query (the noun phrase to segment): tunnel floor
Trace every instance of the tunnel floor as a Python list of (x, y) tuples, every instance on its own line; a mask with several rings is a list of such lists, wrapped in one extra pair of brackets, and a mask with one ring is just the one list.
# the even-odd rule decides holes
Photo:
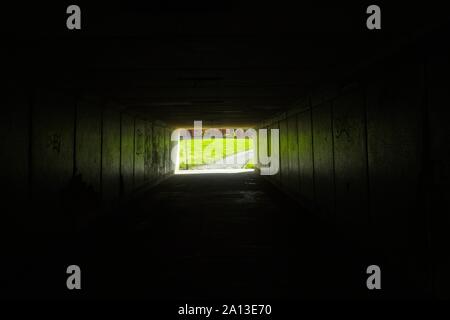
[[(356, 244), (336, 233), (332, 227), (319, 220), (256, 173), (231, 174), (174, 175), (155, 187), (143, 193), (125, 206), (119, 207), (114, 218), (100, 221), (95, 228), (81, 234), (47, 239), (47, 245), (35, 245), (26, 256), (33, 256), (22, 265), (21, 271), (16, 268), (10, 284), (19, 296), (34, 296), (35, 290), (40, 290), (39, 297), (88, 298), (196, 299), (228, 299), (251, 298), (255, 299), (366, 298), (377, 295), (366, 288), (366, 268), (374, 258), (374, 253), (358, 249)], [(81, 266), (83, 279), (83, 289), (77, 293), (65, 291), (66, 266), (75, 263)], [(389, 297), (389, 293), (411, 293), (406, 280), (396, 275), (393, 287), (384, 288), (383, 297)], [(375, 260), (382, 263), (403, 266), (382, 256), (377, 256)], [(28, 286), (29, 281), (34, 281), (35, 286)]]
[[(107, 241), (98, 251), (109, 256), (115, 274), (124, 274), (128, 276), (116, 278), (120, 284), (113, 287), (118, 290), (107, 290), (98, 294), (118, 295), (123, 294), (138, 297), (177, 299), (204, 298), (269, 298), (333, 297), (335, 292), (345, 297), (346, 287), (349, 294), (360, 294), (365, 288), (365, 276), (360, 269), (355, 272), (360, 278), (350, 275), (361, 263), (352, 261), (339, 268), (338, 261), (343, 259), (341, 250), (338, 255), (334, 247), (337, 243), (332, 230), (321, 221), (316, 221), (295, 202), (278, 191), (262, 177), (253, 173), (234, 174), (212, 174), (173, 176), (157, 187), (139, 197), (127, 209), (127, 214), (133, 217), (133, 221), (128, 223), (126, 232), (114, 235), (113, 242)], [(99, 272), (96, 282), (99, 288), (110, 288), (110, 273)], [(355, 283), (361, 283), (361, 290), (355, 289)], [(101, 257), (102, 264), (109, 260)], [(345, 252), (349, 257), (353, 253)]]

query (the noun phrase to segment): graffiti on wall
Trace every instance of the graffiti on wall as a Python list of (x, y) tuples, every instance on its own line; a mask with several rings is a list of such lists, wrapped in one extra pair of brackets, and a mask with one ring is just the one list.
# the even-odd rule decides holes
[(47, 148), (49, 148), (53, 151), (59, 154), (61, 150), (62, 139), (61, 134), (57, 133), (52, 133), (48, 135), (47, 144)]

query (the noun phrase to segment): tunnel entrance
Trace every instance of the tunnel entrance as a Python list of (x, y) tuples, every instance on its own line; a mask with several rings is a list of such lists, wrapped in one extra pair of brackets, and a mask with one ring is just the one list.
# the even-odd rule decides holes
[(255, 168), (255, 158), (256, 136), (253, 135), (254, 129), (213, 129), (199, 130), (177, 129), (175, 132), (176, 151), (175, 149), (175, 174), (192, 174), (223, 173), (228, 174), (248, 172), (253, 172)]

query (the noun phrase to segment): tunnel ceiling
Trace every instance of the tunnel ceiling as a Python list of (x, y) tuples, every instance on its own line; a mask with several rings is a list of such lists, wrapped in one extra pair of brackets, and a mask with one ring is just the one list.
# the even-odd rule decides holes
[[(286, 8), (261, 10), (223, 3), (214, 7), (195, 0), (192, 5), (161, 5), (141, 5), (124, 2), (101, 9), (82, 6), (83, 28), (78, 33), (66, 31), (58, 10), (52, 9), (59, 18), (44, 20), (39, 28), (31, 28), (33, 17), (25, 17), (29, 23), (18, 26), (17, 51), (13, 55), (22, 56), (26, 63), (11, 76), (35, 85), (51, 81), (51, 85), (71, 88), (76, 87), (78, 92), (101, 94), (109, 104), (149, 117), (160, 119), (173, 126), (189, 126), (196, 120), (203, 120), (206, 126), (251, 126), (294, 105), (317, 82), (326, 82), (337, 74), (350, 71), (407, 36), (403, 29), (396, 34), (367, 34), (360, 12), (352, 19), (341, 19), (335, 8), (314, 8), (290, 10)], [(42, 74), (54, 76), (43, 79)], [(364, 10), (358, 7), (353, 10)]]

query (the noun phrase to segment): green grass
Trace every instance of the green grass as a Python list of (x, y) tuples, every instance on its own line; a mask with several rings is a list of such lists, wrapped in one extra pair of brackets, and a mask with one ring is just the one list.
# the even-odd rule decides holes
[(255, 164), (248, 162), (245, 166), (244, 168), (247, 169), (255, 169)]
[[(193, 168), (196, 166), (213, 163), (221, 159), (231, 155), (253, 149), (253, 139), (234, 138), (236, 139), (219, 138), (215, 139), (211, 138), (202, 140), (202, 153), (198, 152), (194, 152), (194, 146), (195, 144), (194, 139), (184, 140), (180, 140), (179, 145), (180, 164), (179, 169), (184, 169)], [(227, 147), (227, 140), (235, 140), (228, 146)], [(212, 152), (207, 151), (206, 147), (212, 148)], [(189, 146), (191, 151), (189, 156), (187, 153)], [(216, 148), (221, 150), (221, 152), (215, 152)]]

